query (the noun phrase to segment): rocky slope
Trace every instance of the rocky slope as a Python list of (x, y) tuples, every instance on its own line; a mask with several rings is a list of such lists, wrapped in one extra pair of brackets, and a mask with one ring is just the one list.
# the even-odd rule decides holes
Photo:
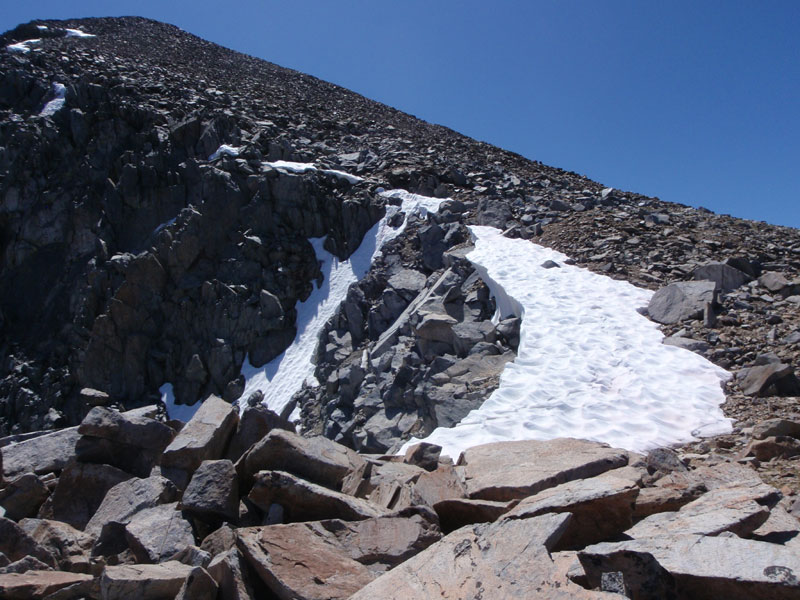
[[(158, 490), (139, 526), (98, 515), (92, 541), (78, 536), (80, 569), (43, 552), (9, 524), (25, 549), (0, 552), (97, 576), (75, 589), (115, 589), (103, 570), (119, 561), (127, 578), (145, 577), (134, 565), (163, 562), (146, 547), (163, 515), (189, 514), (177, 544), (199, 544), (224, 520), (234, 528), (297, 521), (383, 519), (385, 510), (407, 508), (400, 520), (418, 519), (425, 542), (413, 543), (390, 560), (369, 554), (349, 524), (309, 525), (347, 572), (346, 596), (435, 541), (432, 531), (494, 520), (539, 488), (500, 498), (481, 498), (468, 491), (469, 474), (441, 463), (454, 494), (421, 501), (420, 473), (379, 457), (408, 439), (457, 422), (486, 399), (519, 346), (519, 318), (492, 323), (496, 302), (469, 259), (470, 225), (488, 225), (564, 252), (578, 265), (658, 291), (648, 310), (672, 343), (690, 349), (736, 374), (727, 385), (724, 413), (735, 420), (733, 433), (692, 444), (665, 470), (625, 455), (640, 470), (622, 487), (627, 516), (612, 530), (576, 542), (566, 521), (547, 517), (538, 553), (552, 554), (564, 534), (570, 550), (587, 551), (588, 544), (631, 538), (625, 547), (591, 549), (570, 579), (590, 588), (614, 587), (602, 573), (621, 573), (634, 598), (655, 584), (664, 596), (687, 594), (706, 576), (681, 571), (674, 555), (625, 532), (652, 512), (673, 511), (722, 485), (716, 470), (736, 472), (723, 485), (754, 486), (753, 469), (775, 488), (765, 495), (746, 496), (759, 507), (743, 528), (736, 524), (709, 530), (670, 524), (670, 533), (714, 537), (729, 531), (750, 543), (794, 539), (791, 497), (800, 490), (797, 400), (800, 335), (800, 231), (743, 220), (619, 191), (431, 125), (328, 83), (211, 44), (163, 23), (129, 18), (31, 23), (0, 36), (0, 431), (6, 481), (0, 504), (14, 521), (34, 516), (86, 530), (112, 486), (140, 479)], [(426, 217), (407, 215), (404, 232), (389, 242), (322, 331), (315, 358), (315, 379), (297, 392), (284, 415), (264, 416), (243, 433), (224, 433), (189, 459), (164, 450), (180, 425), (146, 408), (131, 426), (115, 412), (158, 403), (160, 386), (171, 382), (177, 403), (194, 404), (213, 395), (255, 410), (259, 397), (244, 397), (243, 362), (262, 366), (281, 354), (295, 339), (298, 306), (321, 281), (320, 262), (308, 238), (326, 236), (325, 249), (345, 261), (394, 202), (382, 190), (399, 189), (447, 200)], [(363, 466), (345, 497), (328, 498), (326, 488), (342, 493), (341, 481), (259, 458), (208, 517), (206, 491), (212, 479), (230, 480), (232, 464), (241, 478), (241, 456), (296, 406), (302, 433), (334, 439), (340, 452)], [(265, 548), (262, 532), (239, 535), (225, 575), (241, 571), (242, 556), (277, 598), (299, 593), (280, 577), (261, 571), (255, 547)], [(515, 517), (527, 520), (544, 514), (598, 510), (593, 473), (576, 477), (590, 482), (563, 493), (589, 499)], [(457, 549), (505, 535), (511, 519), (449, 538)], [(371, 595), (428, 595), (427, 582), (412, 590), (408, 575)], [(83, 483), (93, 492), (82, 508), (53, 509)], [(655, 557), (644, 575), (623, 561), (645, 552)], [(301, 497), (315, 499), (303, 516), (284, 514)], [(637, 506), (666, 486), (669, 498), (646, 510)], [(119, 548), (102, 535), (105, 525), (128, 541)], [(221, 414), (234, 429), (239, 416), (214, 401)], [(763, 519), (781, 520), (777, 530), (756, 532)], [(497, 560), (514, 557), (513, 535)], [(185, 497), (195, 484), (202, 508)], [(286, 161), (315, 164), (315, 169), (288, 167)], [(147, 430), (146, 443), (124, 430)], [(376, 456), (356, 459), (345, 447)], [(553, 473), (547, 487), (568, 483)], [(316, 449), (299, 461), (314, 466)], [(177, 560), (197, 564), (191, 552)], [(27, 433), (66, 427), (56, 434)], [(205, 458), (223, 463), (199, 468)]]

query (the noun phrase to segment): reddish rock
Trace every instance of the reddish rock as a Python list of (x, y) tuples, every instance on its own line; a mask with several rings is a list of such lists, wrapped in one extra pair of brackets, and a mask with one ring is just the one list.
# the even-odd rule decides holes
[(0, 575), (0, 597), (9, 600), (27, 600), (37, 598), (43, 598), (63, 588), (82, 582), (93, 580), (91, 575), (58, 571), (33, 571), (17, 574), (17, 573)]

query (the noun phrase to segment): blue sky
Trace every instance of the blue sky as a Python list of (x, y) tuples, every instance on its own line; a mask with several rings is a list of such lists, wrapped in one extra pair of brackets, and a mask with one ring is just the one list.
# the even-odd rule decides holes
[(32, 19), (135, 14), (169, 22), (211, 41), (328, 80), (417, 116), (543, 162), (580, 173), (611, 186), (751, 219), (800, 228), (800, 1), (672, 1), (667, 3), (636, 0), (471, 1), (306, 0), (300, 3), (246, 0), (227, 4), (197, 0), (117, 2), (80, 0), (40, 0), (28, 3), (6, 2), (0, 17), (2, 31)]

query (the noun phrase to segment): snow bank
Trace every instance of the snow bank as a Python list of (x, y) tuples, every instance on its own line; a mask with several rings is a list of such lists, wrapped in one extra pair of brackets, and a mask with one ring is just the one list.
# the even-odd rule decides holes
[(320, 171), (325, 174), (345, 180), (352, 184), (355, 184), (363, 181), (363, 178), (346, 172), (332, 169), (320, 169), (313, 163), (304, 163), (279, 160), (280, 161), (267, 162), (261, 163), (265, 166), (289, 172), (296, 173), (315, 172)]
[(242, 147), (234, 147), (229, 145), (223, 144), (209, 157), (209, 162), (217, 159), (224, 155), (234, 157), (238, 157), (241, 151)]
[[(731, 375), (695, 353), (661, 343), (663, 336), (655, 324), (635, 310), (648, 304), (652, 292), (565, 263), (566, 255), (521, 239), (507, 239), (496, 228), (473, 226), (476, 249), (467, 255), (483, 276), (498, 301), (499, 316), (519, 315), (523, 317), (518, 357), (501, 374), (499, 387), (480, 408), (471, 412), (453, 428), (437, 428), (425, 441), (443, 446), (444, 452), (455, 458), (468, 447), (491, 442), (566, 437), (585, 438), (640, 452), (659, 446), (693, 441), (699, 435), (712, 435), (730, 432), (731, 424), (719, 408), (725, 399), (721, 384)], [(562, 268), (542, 268), (546, 260), (556, 261)], [(412, 439), (404, 448), (420, 440)]]
[(161, 396), (161, 401), (166, 405), (167, 414), (169, 418), (184, 422), (188, 422), (194, 415), (201, 405), (199, 401), (190, 406), (182, 404), (176, 404), (172, 384), (170, 383), (165, 383), (159, 389)]
[(47, 103), (38, 115), (44, 117), (53, 115), (57, 112), (65, 105), (65, 99), (66, 89), (64, 85), (60, 83), (53, 83), (52, 89), (55, 97)]
[[(246, 379), (245, 389), (240, 399), (243, 403), (255, 390), (264, 393), (264, 404), (273, 411), (281, 413), (287, 408), (293, 395), (300, 389), (304, 381), (316, 384), (312, 361), (322, 327), (333, 315), (346, 296), (348, 288), (366, 274), (374, 260), (380, 255), (382, 246), (402, 232), (405, 228), (409, 215), (413, 213), (423, 217), (429, 212), (436, 212), (442, 200), (415, 195), (403, 190), (380, 192), (385, 197), (400, 200), (401, 206), (388, 205), (385, 216), (368, 231), (357, 250), (346, 261), (341, 261), (323, 248), (324, 237), (310, 240), (321, 266), (323, 281), (321, 287), (316, 287), (307, 300), (297, 305), (297, 333), (294, 341), (284, 353), (262, 367), (255, 368), (246, 359), (241, 371)], [(387, 223), (398, 212), (404, 212), (406, 217), (400, 226), (393, 228)]]
[(90, 38), (97, 37), (93, 34), (90, 34), (77, 29), (70, 29), (65, 29), (66, 33), (66, 37)]
[(26, 54), (30, 52), (31, 50), (30, 46), (38, 44), (42, 41), (40, 38), (27, 40), (13, 44), (7, 45), (6, 47), (8, 51)]

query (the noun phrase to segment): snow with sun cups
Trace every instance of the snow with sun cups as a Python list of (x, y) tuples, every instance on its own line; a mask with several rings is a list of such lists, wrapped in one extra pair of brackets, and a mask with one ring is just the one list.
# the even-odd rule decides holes
[[(566, 263), (568, 256), (522, 239), (507, 239), (494, 227), (472, 226), (475, 249), (467, 255), (491, 290), (497, 302), (499, 317), (522, 316), (518, 357), (504, 368), (498, 387), (478, 410), (473, 410), (453, 428), (438, 428), (423, 440), (443, 446), (443, 453), (455, 458), (466, 448), (491, 442), (569, 437), (588, 439), (639, 452), (655, 447), (692, 441), (697, 437), (731, 432), (731, 421), (724, 417), (720, 406), (725, 400), (722, 384), (730, 374), (689, 350), (662, 344), (663, 335), (655, 324), (636, 310), (647, 306), (653, 292)], [(545, 268), (541, 265), (548, 260), (556, 261), (561, 268)], [(405, 444), (403, 449), (421, 440), (413, 439)]]

